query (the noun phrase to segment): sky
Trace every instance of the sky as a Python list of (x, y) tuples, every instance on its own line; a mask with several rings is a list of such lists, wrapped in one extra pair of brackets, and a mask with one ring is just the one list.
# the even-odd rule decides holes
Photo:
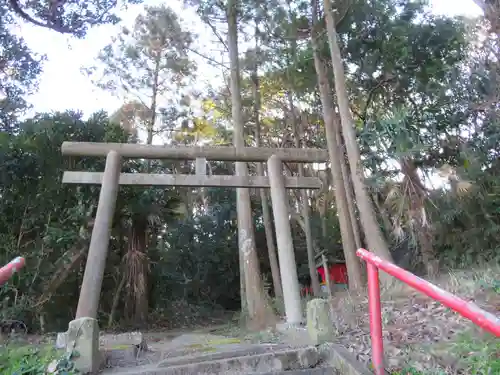
[[(18, 27), (18, 31), (25, 39), (32, 50), (47, 57), (41, 78), (38, 92), (29, 98), (29, 102), (34, 105), (33, 112), (43, 112), (73, 109), (81, 110), (87, 115), (102, 109), (112, 112), (118, 108), (123, 101), (111, 93), (96, 88), (81, 71), (82, 67), (94, 65), (96, 56), (118, 31), (118, 26), (105, 26), (92, 29), (84, 40), (79, 40), (28, 24), (24, 24)], [(206, 55), (214, 55), (213, 51), (215, 47), (211, 33), (199, 20), (192, 10), (183, 9), (182, 0), (169, 0), (168, 5), (178, 12), (188, 28), (198, 33), (197, 50)], [(473, 0), (431, 0), (432, 11), (438, 14), (476, 16), (480, 14), (479, 8), (474, 4)], [(201, 58), (197, 57), (200, 78), (206, 83), (216, 83), (219, 79), (219, 69), (210, 66)], [(143, 5), (130, 7), (119, 15), (123, 20), (122, 25), (132, 25), (135, 18), (141, 12)], [(153, 5), (165, 3), (165, 0), (145, 0), (144, 4)]]

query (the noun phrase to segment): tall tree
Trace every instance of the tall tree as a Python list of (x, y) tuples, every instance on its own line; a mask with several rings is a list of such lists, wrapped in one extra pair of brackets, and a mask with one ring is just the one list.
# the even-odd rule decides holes
[(10, 8), (17, 16), (26, 21), (38, 26), (51, 29), (61, 33), (69, 33), (81, 38), (85, 36), (89, 27), (106, 24), (114, 24), (118, 23), (120, 19), (114, 12), (119, 7), (129, 4), (139, 4), (143, 0), (125, 0), (121, 1), (113, 0), (107, 0), (103, 1), (99, 0), (73, 0), (51, 1), (31, 1), (23, 2), (19, 0), (8, 0), (8, 4)]
[[(88, 69), (89, 73), (98, 77), (95, 81), (99, 87), (112, 91), (115, 95), (124, 96), (128, 102), (113, 117), (129, 128), (132, 135), (138, 131), (131, 126), (146, 125), (146, 144), (152, 144), (154, 135), (161, 131), (160, 120), (180, 123), (179, 119), (187, 114), (181, 110), (186, 101), (185, 96), (179, 93), (186, 86), (195, 67), (188, 57), (187, 52), (192, 40), (191, 34), (183, 30), (176, 13), (168, 7), (145, 7), (144, 13), (138, 16), (132, 30), (123, 28), (113, 42), (105, 47), (98, 57), (104, 68), (101, 72), (97, 67)], [(142, 325), (147, 321), (149, 303), (148, 298), (149, 288), (148, 275), (150, 270), (147, 249), (155, 244), (155, 233), (160, 229), (155, 223), (154, 217), (158, 217), (163, 209), (172, 212), (172, 207), (168, 198), (162, 202), (164, 196), (156, 189), (150, 189), (138, 194), (131, 191), (130, 203), (127, 208), (125, 224), (129, 232), (127, 240), (127, 251), (124, 257), (123, 279), (127, 286), (126, 306), (129, 317), (137, 324)], [(159, 164), (148, 161), (146, 165), (138, 163), (136, 169), (151, 172), (155, 169), (163, 170)], [(158, 205), (152, 203), (158, 198)], [(119, 286), (116, 295), (120, 294)]]
[(360, 265), (359, 261), (355, 254), (356, 246), (353, 228), (349, 213), (345, 187), (342, 174), (339, 144), (337, 140), (337, 132), (335, 128), (341, 125), (337, 123), (333, 105), (330, 86), (325, 64), (320, 55), (320, 40), (318, 32), (318, 7), (317, 0), (312, 0), (312, 10), (313, 22), (311, 36), (313, 47), (313, 55), (323, 111), (324, 123), (334, 185), (336, 201), (342, 237), (342, 242), (349, 278), (349, 284), (350, 288), (355, 289), (361, 288), (363, 284)]
[(342, 138), (340, 122), (338, 118), (338, 114), (335, 114), (337, 118), (336, 123), (337, 124), (336, 128), (337, 142), (340, 154), (340, 164), (346, 195), (347, 204), (355, 241), (356, 248), (362, 248), (361, 235), (356, 215), (355, 204), (353, 195), (352, 182), (349, 172), (345, 152), (345, 145)]
[(129, 101), (135, 101), (142, 104), (143, 118), (150, 118), (146, 122), (147, 138), (146, 143), (151, 144), (155, 133), (162, 130), (157, 128), (160, 119), (170, 124), (177, 122), (186, 116), (187, 105), (186, 88), (196, 67), (187, 54), (193, 39), (191, 33), (184, 30), (176, 13), (170, 8), (163, 6), (158, 7), (145, 7), (144, 13), (138, 16), (132, 30), (123, 28), (117, 37), (103, 49), (97, 58), (104, 68), (92, 67), (86, 69), (98, 86), (111, 92), (115, 95), (124, 97)]
[[(262, 217), (265, 231), (267, 247), (275, 296), (279, 298), (283, 298), (283, 293), (280, 273), (276, 250), (276, 246), (274, 240), (274, 233), (268, 194), (267, 189), (261, 188), (259, 193), (262, 207)], [(253, 94), (255, 137), (255, 147), (261, 147), (261, 123), (260, 119), (261, 103), (261, 99), (259, 75), (259, 67), (261, 58), (259, 44), (259, 37), (258, 24), (256, 24), (255, 33), (256, 45), (251, 57), (253, 67), (251, 75)], [(257, 163), (257, 174), (264, 177), (264, 168), (263, 163)]]
[[(342, 131), (346, 146), (357, 203), (366, 239), (369, 249), (381, 257), (388, 260), (393, 260), (379, 225), (377, 221), (372, 202), (366, 188), (364, 170), (361, 160), (359, 148), (357, 142), (353, 119), (350, 108), (348, 94), (346, 88), (344, 68), (336, 30), (334, 17), (332, 12), (330, 0), (324, 0), (324, 8), (332, 65), (334, 73), (335, 88), (341, 121)], [(392, 279), (384, 277), (385, 282), (390, 282)]]
[[(313, 237), (311, 225), (311, 217), (308, 193), (306, 189), (301, 189), (300, 203), (304, 224), (306, 240), (307, 254), (309, 274), (311, 281), (312, 289), (314, 296), (319, 296), (321, 292), (317, 273)], [(298, 110), (296, 107), (294, 99), (295, 85), (294, 78), (291, 77), (290, 70), (287, 68), (287, 79), (289, 86), (286, 94), (289, 108), (289, 114), (292, 124), (292, 130), (294, 134), (296, 148), (300, 148), (303, 135), (302, 122), (298, 117)], [(292, 29), (288, 36), (290, 55), (286, 65), (292, 65), (292, 60), (297, 56), (297, 20), (290, 8), (287, 10), (292, 18), (291, 23)], [(300, 162), (297, 167), (299, 177), (304, 177), (304, 165)]]
[(480, 7), (484, 14), (484, 17), (488, 20), (491, 32), (497, 34), (497, 36), (500, 36), (500, 1), (496, 0), (474, 0), (474, 3)]
[[(261, 327), (267, 325), (270, 313), (263, 289), (255, 243), (254, 232), (249, 190), (239, 188), (237, 192), (238, 234), (239, 247), (243, 257), (247, 306), (250, 326)], [(244, 124), (242, 110), (239, 62), (238, 51), (238, 18), (240, 11), (240, 3), (236, 0), (228, 0), (227, 5), (228, 43), (231, 73), (231, 81), (232, 115), (234, 131), (233, 136), (233, 143), (236, 148), (245, 148), (244, 135)], [(236, 162), (236, 176), (248, 176), (247, 164), (243, 162)]]
[(16, 23), (5, 3), (1, 3), (0, 6), (0, 130), (5, 131), (12, 131), (16, 129), (18, 115), (19, 117), (27, 107), (26, 96), (36, 90), (37, 86), (37, 79), (42, 70), (42, 65), (43, 57), (37, 55), (30, 50), (23, 39), (15, 35), (12, 31), (12, 26)]

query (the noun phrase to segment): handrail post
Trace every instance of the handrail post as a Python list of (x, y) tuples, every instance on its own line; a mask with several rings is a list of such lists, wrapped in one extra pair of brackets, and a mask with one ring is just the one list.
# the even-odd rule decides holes
[(368, 277), (369, 313), (370, 325), (370, 331), (372, 346), (372, 359), (375, 375), (383, 375), (385, 372), (384, 363), (381, 301), (379, 279), (379, 269), (400, 280), (420, 292), (452, 309), (479, 326), (496, 336), (500, 338), (500, 318), (488, 312), (483, 310), (473, 303), (466, 301), (407, 271), (387, 261), (364, 249), (357, 249), (357, 256), (366, 261)]
[(375, 375), (382, 375), (385, 373), (384, 366), (384, 351), (383, 346), (382, 323), (381, 300), (379, 278), (379, 271), (377, 267), (367, 261), (368, 290), (369, 306), (370, 330), (372, 346), (372, 362)]
[(482, 309), (472, 302), (466, 301), (411, 273), (387, 261), (364, 249), (358, 249), (357, 254), (360, 258), (371, 264), (377, 268), (398, 279), (420, 292), (441, 303), (470, 320), (475, 324), (491, 333), (497, 337), (500, 337), (500, 318)]

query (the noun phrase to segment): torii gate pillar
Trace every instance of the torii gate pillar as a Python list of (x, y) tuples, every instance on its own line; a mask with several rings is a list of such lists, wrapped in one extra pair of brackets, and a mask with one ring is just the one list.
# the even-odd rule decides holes
[(108, 249), (109, 242), (117, 197), (121, 167), (121, 156), (115, 151), (110, 151), (107, 156), (104, 174), (100, 192), (97, 210), (93, 227), (87, 260), (76, 315), (76, 319), (86, 317), (96, 319), (98, 308)]
[(297, 325), (303, 323), (303, 316), (301, 306), (301, 302), (296, 263), (295, 259), (291, 229), (289, 217), (288, 201), (284, 181), (282, 160), (277, 156), (273, 155), (268, 160), (268, 171), (273, 212), (276, 232), (279, 262), (287, 323), (291, 325)]

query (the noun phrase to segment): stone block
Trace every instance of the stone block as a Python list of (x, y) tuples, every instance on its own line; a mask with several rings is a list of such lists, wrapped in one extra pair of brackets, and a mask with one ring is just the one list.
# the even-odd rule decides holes
[(105, 362), (106, 367), (119, 367), (125, 365), (129, 365), (137, 360), (139, 353), (139, 348), (135, 345), (123, 345), (110, 348), (108, 348), (103, 351)]
[(57, 333), (57, 336), (55, 344), (56, 349), (65, 349), (67, 345), (67, 332), (61, 332)]
[(302, 348), (297, 351), (297, 361), (299, 364), (299, 368), (304, 369), (312, 368), (318, 364), (320, 356), (318, 351), (316, 350), (311, 350), (311, 348)]
[(160, 368), (165, 368), (164, 375), (175, 375), (236, 374), (274, 372), (302, 369), (314, 367), (319, 362), (319, 353), (315, 347), (310, 347), (297, 350), (284, 350), (277, 352), (232, 357), (234, 356), (230, 353), (226, 353), (226, 357), (221, 359), (219, 355), (212, 356), (203, 356), (202, 360), (194, 358), (189, 358), (177, 359), (177, 361), (164, 361), (157, 366)]
[(99, 351), (99, 329), (97, 320), (95, 319), (84, 317), (70, 321), (68, 330), (65, 334), (66, 340), (66, 352), (75, 353), (79, 354), (74, 359), (75, 367), (82, 373), (93, 373), (98, 371), (100, 366), (102, 363), (102, 357)]
[(288, 345), (292, 347), (296, 347), (307, 346), (311, 345), (312, 343), (305, 325), (299, 324), (278, 323), (276, 325), (276, 329), (282, 336), (282, 340)]
[(327, 342), (331, 342), (335, 335), (335, 331), (330, 314), (331, 309), (327, 300), (323, 299), (313, 299), (307, 303), (307, 329), (313, 345), (318, 345)]
[(114, 334), (108, 334), (102, 335), (99, 339), (100, 346), (107, 348), (112, 348), (124, 346), (128, 346), (132, 345), (136, 347), (140, 350), (147, 350), (147, 345), (143, 335), (141, 332), (126, 332), (128, 333)]
[(343, 375), (372, 375), (373, 373), (365, 365), (358, 361), (354, 355), (341, 346), (333, 343), (326, 343), (319, 346), (320, 360)]

